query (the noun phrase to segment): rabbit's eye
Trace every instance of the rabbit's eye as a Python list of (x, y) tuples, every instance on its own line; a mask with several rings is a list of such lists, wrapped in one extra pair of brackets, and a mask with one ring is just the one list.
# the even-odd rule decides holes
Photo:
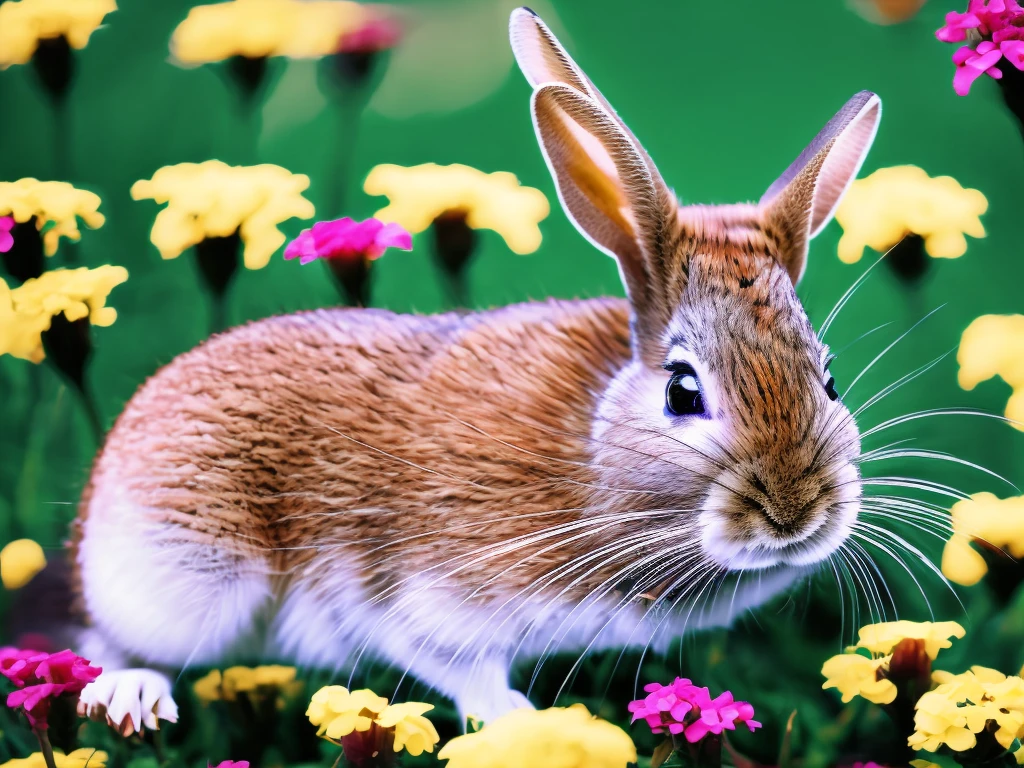
[[(835, 388), (835, 380), (833, 376), (830, 376), (825, 383), (825, 391), (830, 400), (835, 402), (840, 396)], [(827, 375), (829, 367), (836, 357), (833, 355), (829, 355), (824, 365), (824, 370)]]
[(671, 414), (679, 416), (704, 414), (705, 409), (699, 383), (695, 372), (691, 366), (683, 364), (671, 367), (672, 374), (666, 389), (666, 407)]
[(840, 396), (835, 388), (835, 381), (834, 377), (830, 376), (825, 384), (825, 391), (830, 400), (835, 402)]

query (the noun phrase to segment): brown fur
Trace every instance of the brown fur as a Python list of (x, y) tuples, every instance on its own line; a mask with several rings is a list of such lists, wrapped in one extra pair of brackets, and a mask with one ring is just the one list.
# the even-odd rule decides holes
[[(311, 554), (304, 547), (327, 541), (344, 541), (366, 551), (380, 547), (407, 572), (425, 569), (437, 559), (521, 531), (521, 524), (503, 519), (565, 509), (543, 519), (547, 525), (577, 516), (585, 499), (580, 487), (594, 397), (628, 356), (627, 308), (621, 300), (526, 305), (477, 315), (401, 316), (374, 310), (321, 311), (261, 321), (219, 336), (175, 360), (143, 386), (115, 425), (97, 462), (92, 482), (121, 486), (149, 522), (177, 527), (185, 538), (215, 545), (242, 557), (263, 560), (278, 574), (288, 574)], [(90, 510), (87, 493), (80, 514), (106, 515), (104, 508)], [(352, 509), (377, 510), (372, 514), (328, 514)], [(406, 543), (388, 543), (423, 533), (429, 536)], [(471, 582), (480, 576), (471, 569), (463, 575)], [(433, 539), (444, 530), (444, 547)]]

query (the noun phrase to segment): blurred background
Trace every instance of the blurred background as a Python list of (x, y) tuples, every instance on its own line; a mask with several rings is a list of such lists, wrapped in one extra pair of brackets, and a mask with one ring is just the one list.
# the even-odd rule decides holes
[[(534, 299), (623, 295), (614, 264), (584, 241), (563, 214), (533, 134), (528, 108), (529, 88), (515, 66), (507, 40), (507, 14), (517, 3), (488, 0), (395, 3), (402, 12), (404, 39), (377, 62), (367, 94), (345, 104), (325, 85), (316, 61), (270, 58), (257, 136), (221, 64), (184, 68), (171, 63), (167, 41), (192, 4), (189, 0), (123, 0), (76, 58), (77, 73), (65, 109), (66, 158), (56, 153), (53, 109), (31, 66), (0, 70), (0, 180), (61, 179), (99, 194), (107, 223), (60, 250), (48, 266), (122, 264), (131, 276), (108, 300), (119, 314), (114, 326), (93, 329), (94, 356), (87, 373), (103, 425), (109, 427), (140, 382), (209, 335), (209, 307), (191, 254), (163, 261), (148, 237), (158, 206), (129, 197), (129, 187), (167, 164), (219, 159), (232, 164), (273, 163), (312, 179), (306, 196), (318, 207), (318, 219), (343, 214), (365, 219), (387, 202), (362, 193), (362, 181), (375, 164), (463, 163), (487, 172), (512, 171), (523, 184), (541, 189), (552, 205), (539, 251), (516, 256), (494, 232), (483, 231), (468, 272), (471, 303), (481, 308)], [(993, 81), (979, 82), (966, 99), (953, 93), (951, 51), (933, 35), (952, 6), (932, 0), (904, 24), (877, 24), (844, 0), (764, 2), (545, 0), (534, 6), (640, 139), (683, 202), (720, 203), (756, 200), (854, 91), (878, 92), (884, 105), (880, 132), (861, 175), (889, 165), (912, 164), (986, 194), (985, 239), (974, 239), (959, 259), (929, 259), (924, 276), (909, 282), (883, 266), (875, 270), (835, 321), (826, 341), (841, 355), (832, 367), (839, 392), (887, 345), (932, 310), (941, 307), (872, 368), (847, 398), (853, 406), (939, 354), (955, 352), (861, 416), (862, 430), (903, 412), (964, 406), (1002, 414), (1010, 389), (997, 379), (966, 393), (957, 386), (955, 351), (962, 331), (980, 314), (1020, 312), (1024, 264), (1019, 224), (1024, 208), (1024, 142)], [(796, 747), (825, 765), (844, 744), (872, 738), (884, 721), (860, 718), (860, 735), (837, 723), (838, 697), (821, 691), (820, 661), (850, 640), (858, 620), (848, 588), (841, 603), (831, 573), (796, 596), (741, 622), (737, 630), (690, 637), (648, 676), (687, 673), (753, 701), (776, 736), (792, 708), (801, 708)], [(36, 539), (56, 559), (87, 476), (96, 445), (77, 396), (53, 369), (3, 355), (0, 359), (0, 543), (22, 536)], [(968, 625), (971, 662), (1018, 669), (1023, 612), (998, 610), (1012, 603), (980, 586), (955, 594), (917, 557), (905, 569), (876, 551), (902, 618), (928, 618), (951, 619)], [(921, 419), (868, 440), (866, 449), (911, 436), (920, 447), (948, 451), (1022, 484), (1024, 435), (992, 419), (943, 416)], [(323, 265), (285, 262), (278, 251), (264, 269), (240, 271), (227, 299), (229, 324), (340, 303)], [(411, 254), (393, 250), (373, 265), (373, 305), (403, 312), (434, 312), (447, 308), (446, 292), (431, 257), (432, 239), (417, 234)], [(832, 222), (814, 242), (799, 293), (816, 328), (877, 255), (848, 266), (837, 259), (838, 224)], [(571, 693), (619, 719), (640, 659), (596, 659), (585, 666)], [(1013, 487), (965, 467), (909, 460), (870, 473), (931, 478), (970, 492), (1017, 495)], [(909, 525), (900, 533), (935, 561), (943, 541)], [(537, 700), (549, 704), (572, 663), (570, 659), (537, 686)], [(762, 736), (742, 742), (773, 755), (777, 739)], [(344, 210), (322, 214), (339, 188), (344, 188)], [(292, 219), (281, 225), (290, 239), (310, 223)], [(601, 705), (608, 678), (617, 694)], [(883, 322), (887, 327), (847, 346)]]

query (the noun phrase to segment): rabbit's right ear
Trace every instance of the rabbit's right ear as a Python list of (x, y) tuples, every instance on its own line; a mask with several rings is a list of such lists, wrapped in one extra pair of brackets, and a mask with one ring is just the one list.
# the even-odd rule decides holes
[(535, 130), (558, 191), (562, 206), (579, 231), (602, 250), (615, 258), (635, 313), (634, 339), (638, 352), (651, 364), (660, 364), (657, 339), (670, 318), (673, 306), (666, 296), (666, 288), (685, 277), (669, 273), (685, 268), (665, 258), (666, 246), (676, 228), (678, 203), (636, 140), (538, 17), (525, 8), (514, 11), (510, 22), (513, 50), (528, 80), (536, 87), (531, 102)]

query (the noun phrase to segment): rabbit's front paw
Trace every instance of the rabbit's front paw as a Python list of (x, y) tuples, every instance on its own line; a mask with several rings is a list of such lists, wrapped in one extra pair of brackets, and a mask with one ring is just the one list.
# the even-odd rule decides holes
[(178, 714), (177, 706), (171, 695), (171, 681), (164, 674), (148, 669), (126, 669), (124, 670), (104, 671), (96, 680), (85, 687), (80, 696), (78, 707), (79, 714), (95, 720), (105, 721), (123, 736), (142, 731), (143, 727), (159, 729), (159, 719), (176, 723)]

